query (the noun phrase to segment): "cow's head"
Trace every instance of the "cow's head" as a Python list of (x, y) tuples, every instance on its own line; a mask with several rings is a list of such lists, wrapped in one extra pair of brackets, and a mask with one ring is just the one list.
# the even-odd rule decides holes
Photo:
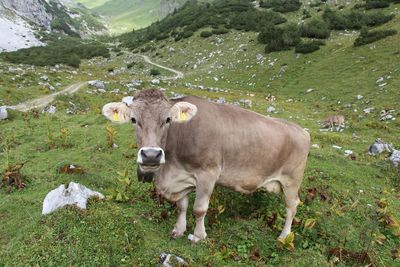
[(152, 173), (156, 172), (165, 161), (165, 155), (164, 150), (166, 145), (168, 130), (171, 123), (184, 123), (190, 120), (197, 112), (197, 107), (191, 103), (185, 102), (178, 102), (172, 106), (160, 90), (153, 89), (150, 89), (141, 91), (135, 95), (133, 102), (129, 106), (121, 102), (115, 102), (107, 104), (103, 107), (102, 114), (115, 123), (124, 123), (128, 122), (132, 123), (136, 131), (138, 150), (137, 160), (139, 172), (148, 176)]

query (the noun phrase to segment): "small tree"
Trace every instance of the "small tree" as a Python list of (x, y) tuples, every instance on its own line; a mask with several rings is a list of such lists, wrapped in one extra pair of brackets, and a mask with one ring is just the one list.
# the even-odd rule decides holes
[(202, 31), (200, 34), (201, 37), (206, 38), (207, 38), (213, 35), (213, 33), (209, 31)]
[(151, 69), (150, 71), (150, 75), (155, 76), (156, 76), (160, 75), (160, 71), (157, 69)]

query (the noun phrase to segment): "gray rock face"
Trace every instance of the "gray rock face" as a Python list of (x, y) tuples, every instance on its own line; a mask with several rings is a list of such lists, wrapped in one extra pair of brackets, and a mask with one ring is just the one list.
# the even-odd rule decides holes
[(8, 114), (7, 109), (5, 106), (1, 106), (0, 109), (0, 120), (4, 120), (8, 118)]
[(390, 152), (394, 150), (391, 144), (386, 143), (382, 141), (379, 137), (378, 139), (376, 139), (374, 143), (369, 147), (368, 154), (374, 156), (380, 154), (385, 151)]
[(393, 164), (395, 167), (399, 167), (400, 165), (400, 150), (394, 150), (389, 159)]
[(0, 11), (6, 9), (14, 11), (17, 15), (30, 21), (37, 25), (46, 29), (50, 30), (52, 18), (52, 15), (47, 12), (45, 8), (47, 4), (44, 0), (0, 0)]
[(98, 192), (93, 191), (82, 185), (74, 182), (70, 182), (66, 188), (64, 184), (53, 190), (48, 193), (45, 198), (43, 202), (43, 206), (42, 213), (43, 215), (51, 213), (58, 209), (63, 207), (67, 205), (75, 205), (82, 209), (86, 209), (87, 200), (91, 197), (97, 197), (104, 200), (104, 195)]
[(89, 81), (88, 83), (89, 85), (97, 88), (98, 89), (105, 89), (105, 85), (103, 81), (99, 80), (92, 80), (94, 81)]

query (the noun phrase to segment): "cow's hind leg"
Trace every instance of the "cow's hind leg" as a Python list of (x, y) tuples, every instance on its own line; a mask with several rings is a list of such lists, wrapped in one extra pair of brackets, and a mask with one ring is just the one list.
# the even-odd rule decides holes
[(181, 199), (176, 202), (176, 204), (179, 210), (179, 213), (177, 221), (173, 230), (171, 234), (173, 238), (176, 238), (182, 236), (186, 230), (186, 226), (187, 222), (186, 220), (186, 216), (188, 205), (188, 196), (186, 195)]
[(286, 209), (286, 214), (285, 223), (282, 231), (279, 237), (280, 238), (285, 238), (291, 231), (291, 226), (297, 210), (297, 206), (299, 205), (300, 201), (298, 193), (299, 193), (299, 186), (293, 184), (288, 186), (283, 186), (283, 190), (285, 199)]

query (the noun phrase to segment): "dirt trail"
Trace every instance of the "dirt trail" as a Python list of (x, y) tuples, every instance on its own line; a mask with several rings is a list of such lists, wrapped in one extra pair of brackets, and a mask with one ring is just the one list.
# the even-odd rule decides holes
[(174, 80), (179, 79), (184, 77), (184, 73), (180, 71), (164, 66), (156, 63), (152, 62), (148, 56), (142, 55), (138, 55), (144, 58), (145, 62), (158, 67), (169, 71), (174, 73), (176, 75), (172, 77), (164, 77), (160, 79), (162, 80)]
[[(43, 108), (54, 100), (57, 95), (64, 94), (72, 94), (76, 92), (88, 82), (79, 82), (73, 84), (58, 92), (31, 100), (24, 102), (18, 104), (13, 106), (9, 106), (6, 108), (24, 112), (28, 111), (34, 108)], [(184, 73), (168, 67), (152, 62), (148, 56), (142, 55), (138, 55), (144, 58), (145, 62), (158, 67), (169, 71), (175, 74), (175, 76), (169, 77), (162, 77), (161, 80), (174, 80), (179, 79), (184, 77)]]
[(58, 92), (31, 100), (12, 106), (8, 106), (7, 108), (16, 110), (24, 112), (28, 111), (31, 109), (36, 108), (40, 108), (44, 107), (54, 100), (57, 95), (62, 94), (73, 94), (86, 84), (88, 83), (86, 82), (79, 82), (73, 84)]

